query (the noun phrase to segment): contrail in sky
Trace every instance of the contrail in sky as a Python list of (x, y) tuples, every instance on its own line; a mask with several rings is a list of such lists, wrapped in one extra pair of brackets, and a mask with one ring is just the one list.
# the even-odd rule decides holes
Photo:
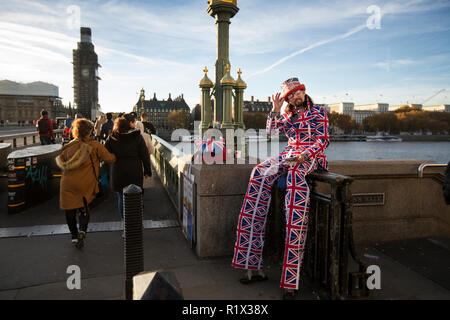
[(354, 34), (363, 30), (367, 27), (367, 23), (362, 25), (358, 26), (343, 34), (324, 40), (320, 41), (300, 50), (282, 58), (270, 66), (262, 70), (256, 72), (249, 75), (248, 78), (270, 71), (270, 70), (291, 58), (303, 53), (312, 49), (337, 40), (344, 39)]

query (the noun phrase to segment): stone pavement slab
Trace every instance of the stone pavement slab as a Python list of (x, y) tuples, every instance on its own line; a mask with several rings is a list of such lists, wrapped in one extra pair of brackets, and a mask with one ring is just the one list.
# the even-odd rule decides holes
[[(450, 300), (450, 290), (449, 290), (426, 277), (422, 274), (413, 270), (410, 266), (399, 261), (383, 252), (378, 248), (380, 244), (377, 246), (361, 246), (356, 248), (362, 261), (368, 265), (375, 265), (379, 266), (381, 273), (381, 290), (374, 289), (372, 293), (372, 299), (383, 300)], [(365, 254), (378, 258), (364, 258)], [(354, 268), (357, 266), (353, 263), (349, 267)], [(436, 266), (437, 270), (441, 267)]]
[[(66, 234), (8, 238), (0, 238), (0, 299), (123, 299), (124, 283), (125, 279), (124, 270), (123, 242), (120, 231), (88, 232), (85, 248), (77, 250), (70, 242), (70, 236)], [(281, 273), (281, 265), (266, 265), (266, 271), (270, 280), (250, 285), (243, 285), (238, 282), (244, 271), (231, 268), (231, 257), (222, 257), (199, 260), (187, 243), (179, 226), (165, 228), (144, 230), (144, 271), (172, 271), (176, 276), (185, 299), (218, 300), (280, 300), (282, 294), (279, 284)], [(384, 248), (391, 248), (383, 252), (381, 246), (357, 247), (358, 254), (368, 264), (377, 264), (381, 270), (381, 290), (373, 290), (373, 299), (450, 299), (450, 292), (445, 285), (436, 280), (436, 275), (446, 272), (443, 254), (448, 254), (448, 239), (439, 239), (421, 247), (424, 254), (422, 258), (418, 249), (413, 247), (403, 256), (399, 253), (398, 244), (384, 244)], [(65, 224), (64, 213), (59, 209), (57, 196), (47, 202), (18, 214), (10, 215), (0, 209), (0, 228)], [(144, 220), (177, 220), (177, 214), (158, 177), (154, 177), (145, 182), (144, 203)], [(100, 206), (92, 210), (91, 223), (97, 223), (119, 221), (116, 205), (115, 194), (111, 194), (111, 198)], [(81, 290), (69, 290), (65, 284), (70, 275), (66, 272), (69, 265), (78, 265), (81, 270)], [(6, 179), (0, 179), (0, 208), (6, 208), (6, 192), (2, 185)], [(296, 299), (315, 299), (309, 288), (303, 287)], [(421, 264), (413, 262), (427, 263), (431, 273), (427, 274), (416, 268)], [(350, 263), (350, 270), (356, 266)]]
[[(80, 251), (70, 244), (70, 237), (66, 235), (40, 236), (25, 238), (10, 238), (0, 239), (0, 248), (6, 258), (0, 266), (0, 299), (123, 299), (124, 277), (123, 243), (120, 232), (97, 232), (88, 234), (85, 247)], [(244, 286), (238, 281), (243, 272), (231, 268), (231, 257), (199, 260), (189, 247), (183, 236), (180, 227), (144, 231), (144, 261), (145, 271), (173, 271), (179, 282), (185, 299), (209, 299), (213, 300), (240, 299), (261, 300), (280, 299), (279, 279), (281, 270), (268, 271), (269, 280), (249, 286)], [(71, 275), (66, 273), (69, 265), (78, 265), (81, 270), (81, 290), (69, 290), (66, 285), (67, 278)]]
[[(0, 228), (11, 227), (18, 227), (42, 225), (57, 225), (66, 223), (64, 211), (59, 209), (59, 179), (53, 178), (49, 184), (51, 189), (54, 191), (54, 195), (47, 201), (15, 214), (7, 214), (7, 179), (0, 177)], [(164, 220), (177, 219), (177, 214), (159, 178), (156, 174), (152, 177), (144, 180), (144, 192), (143, 196), (144, 214), (144, 220)], [(117, 197), (115, 192), (110, 192), (107, 198), (97, 206), (91, 209), (90, 222), (120, 221), (117, 205)]]
[(418, 273), (431, 280), (442, 287), (450, 291), (450, 250), (439, 244), (448, 242), (447, 238), (439, 240), (435, 239), (428, 239), (414, 239), (401, 241), (397, 241), (383, 244), (379, 244), (375, 247), (388, 256)]
[[(5, 258), (0, 266), (0, 299), (123, 299), (124, 272), (123, 244), (120, 232), (96, 232), (88, 234), (85, 248), (78, 250), (71, 245), (69, 235), (44, 236), (0, 239), (0, 250)], [(223, 257), (207, 259), (198, 259), (187, 243), (179, 227), (144, 231), (144, 271), (173, 271), (180, 285), (184, 298), (190, 300), (277, 300), (281, 299), (281, 290), (279, 284), (282, 266), (267, 266), (266, 271), (270, 280), (250, 285), (241, 285), (238, 280), (244, 273), (231, 267), (231, 257)], [(381, 290), (374, 290), (373, 299), (450, 299), (450, 291), (372, 247), (357, 248), (361, 256), (366, 253), (379, 258), (377, 260), (365, 258), (365, 262), (379, 265), (381, 272)], [(68, 265), (78, 265), (81, 270), (81, 290), (67, 290), (66, 283), (69, 276), (66, 272)], [(301, 289), (298, 300), (315, 299), (308, 287)]]

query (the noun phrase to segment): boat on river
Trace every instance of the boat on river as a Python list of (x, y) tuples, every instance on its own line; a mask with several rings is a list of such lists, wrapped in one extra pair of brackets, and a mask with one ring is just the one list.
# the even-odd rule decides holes
[(401, 138), (393, 136), (367, 136), (365, 141), (370, 142), (401, 142), (402, 140)]

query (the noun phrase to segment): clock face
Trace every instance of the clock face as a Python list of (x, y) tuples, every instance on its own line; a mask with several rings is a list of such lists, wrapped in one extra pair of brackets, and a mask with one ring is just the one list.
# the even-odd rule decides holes
[(89, 76), (89, 69), (85, 68), (83, 68), (81, 72), (82, 76), (87, 77)]

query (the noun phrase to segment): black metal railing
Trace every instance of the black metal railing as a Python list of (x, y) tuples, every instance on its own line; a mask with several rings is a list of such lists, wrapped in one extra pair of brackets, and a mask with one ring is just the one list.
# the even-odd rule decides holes
[[(353, 241), (352, 218), (352, 200), (350, 186), (353, 180), (351, 177), (339, 175), (328, 172), (315, 172), (307, 176), (308, 183), (310, 190), (310, 206), (307, 238), (301, 276), (301, 285), (309, 286), (319, 299), (345, 299), (366, 298), (370, 296), (366, 285), (367, 276), (366, 267), (357, 256)], [(272, 193), (272, 200), (266, 230), (265, 258), (271, 262), (278, 262), (282, 260), (285, 237), (285, 229), (286, 221), (285, 216), (284, 201), (286, 189), (273, 184)], [(352, 257), (357, 266), (357, 270), (349, 272), (349, 261)], [(328, 192), (318, 192), (318, 183), (321, 189), (328, 189)]]

